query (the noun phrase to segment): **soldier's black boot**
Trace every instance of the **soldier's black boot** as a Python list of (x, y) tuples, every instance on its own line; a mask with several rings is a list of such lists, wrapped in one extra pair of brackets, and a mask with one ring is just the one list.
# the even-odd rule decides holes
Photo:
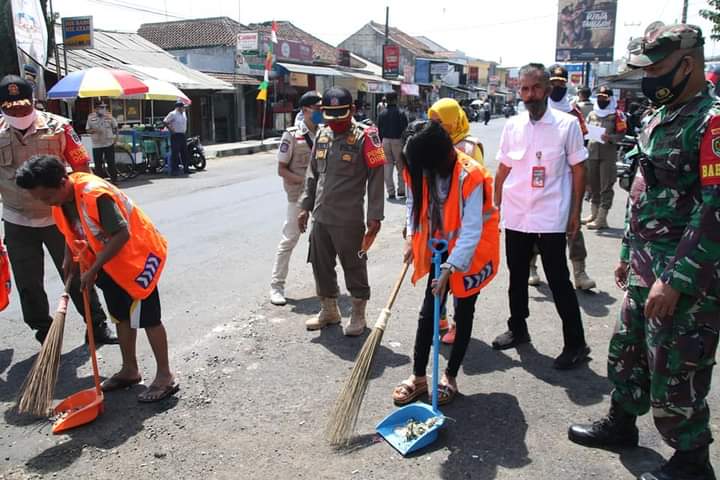
[(676, 451), (669, 461), (656, 471), (649, 473), (645, 473), (638, 478), (641, 480), (716, 480), (713, 468), (709, 459), (709, 450), (707, 446), (689, 451)]
[(572, 442), (589, 447), (604, 448), (627, 447), (634, 447), (638, 445), (638, 430), (635, 424), (637, 417), (628, 413), (619, 405), (613, 401), (608, 415), (599, 420), (588, 425), (576, 424), (570, 426), (568, 430), (568, 437)]

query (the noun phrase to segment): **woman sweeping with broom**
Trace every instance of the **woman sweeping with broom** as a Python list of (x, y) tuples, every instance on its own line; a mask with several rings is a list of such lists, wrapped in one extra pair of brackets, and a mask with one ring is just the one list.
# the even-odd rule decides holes
[[(419, 316), (414, 351), (413, 374), (394, 389), (392, 396), (396, 405), (404, 405), (414, 401), (428, 392), (426, 370), (433, 337), (433, 309), (434, 295), (439, 294), (444, 305), (449, 290), (457, 300), (455, 314), (457, 334), (448, 365), (439, 384), (439, 405), (451, 402), (458, 392), (456, 377), (468, 346), (471, 334), (476, 300), (479, 293), (496, 275), (499, 265), (499, 215), (492, 203), (492, 177), (477, 161), (455, 149), (451, 138), (438, 122), (431, 121), (408, 139), (403, 150), (408, 166), (405, 180), (409, 185), (407, 199), (407, 237), (404, 254), (405, 261), (413, 264), (413, 284), (428, 274), (427, 287)], [(444, 255), (440, 278), (435, 279), (431, 266), (431, 251), (428, 243), (431, 237), (448, 240), (448, 252)]]

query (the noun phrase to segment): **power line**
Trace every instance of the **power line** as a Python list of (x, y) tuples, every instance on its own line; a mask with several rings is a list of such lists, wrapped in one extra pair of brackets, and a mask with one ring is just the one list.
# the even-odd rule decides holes
[(448, 30), (455, 31), (472, 30), (503, 25), (507, 25), (523, 23), (534, 21), (543, 20), (556, 17), (555, 13), (554, 14), (546, 15), (534, 17), (530, 17), (522, 19), (512, 20), (467, 26), (459, 27), (461, 26), (449, 27), (445, 27), (441, 29), (424, 30), (425, 33), (430, 33), (447, 32)]
[(178, 14), (172, 14), (168, 12), (161, 10), (153, 9), (136, 4), (130, 3), (120, 3), (115, 1), (109, 0), (88, 0), (89, 2), (103, 5), (116, 7), (146, 13), (148, 13), (160, 16), (170, 17), (181, 20), (187, 19), (187, 17), (184, 17)]

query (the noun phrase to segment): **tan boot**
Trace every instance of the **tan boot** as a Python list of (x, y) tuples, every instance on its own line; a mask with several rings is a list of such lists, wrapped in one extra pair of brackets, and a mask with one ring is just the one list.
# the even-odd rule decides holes
[(591, 230), (597, 230), (606, 229), (609, 227), (607, 221), (608, 210), (600, 207), (597, 217), (591, 222), (587, 224), (587, 228)]
[(586, 225), (584, 224), (588, 224), (592, 222), (596, 219), (598, 215), (599, 207), (598, 205), (592, 204), (591, 207), (591, 213), (586, 217), (582, 219), (581, 220), (581, 224)]
[(307, 330), (317, 330), (329, 325), (340, 323), (341, 319), (341, 315), (335, 298), (321, 297), (320, 301), (321, 303), (321, 310), (315, 317), (308, 319), (305, 323)]
[(366, 309), (367, 299), (352, 298), (352, 309), (350, 323), (345, 328), (343, 333), (347, 336), (359, 336), (364, 332), (366, 325)]
[(585, 271), (585, 261), (572, 261), (574, 281), (576, 289), (585, 290), (589, 290), (596, 287), (596, 282), (589, 277)]
[(534, 254), (531, 258), (530, 263), (530, 271), (528, 279), (528, 285), (532, 286), (536, 286), (540, 285), (540, 278), (537, 269), (537, 259), (538, 255)]

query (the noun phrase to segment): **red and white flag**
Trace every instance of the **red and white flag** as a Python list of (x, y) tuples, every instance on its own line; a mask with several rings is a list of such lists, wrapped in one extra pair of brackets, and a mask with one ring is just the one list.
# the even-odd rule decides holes
[(275, 21), (273, 20), (272, 24), (271, 37), (271, 41), (276, 44), (278, 43), (277, 32), (277, 25)]

